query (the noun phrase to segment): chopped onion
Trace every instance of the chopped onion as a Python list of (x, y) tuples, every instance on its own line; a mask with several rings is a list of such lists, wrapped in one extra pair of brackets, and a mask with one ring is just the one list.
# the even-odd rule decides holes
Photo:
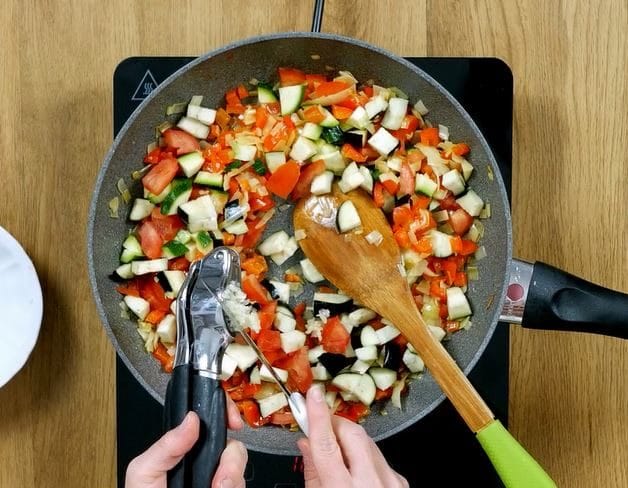
[(164, 121), (156, 127), (157, 135), (163, 134), (166, 130), (174, 126), (173, 125), (173, 124), (168, 121)]
[(485, 205), (481, 212), (480, 213), (479, 218), (482, 219), (487, 219), (491, 217), (491, 208), (490, 203), (485, 203)]
[(275, 208), (273, 208), (264, 213), (264, 215), (256, 225), (254, 229), (258, 229), (264, 226), (273, 216), (275, 212)]
[(168, 116), (176, 114), (184, 113), (185, 112), (188, 105), (188, 103), (186, 102), (180, 102), (168, 106), (166, 109), (166, 115)]
[(339, 71), (339, 76), (335, 77), (333, 81), (339, 81), (348, 83), (354, 85), (358, 83), (358, 80), (353, 76), (351, 72), (347, 71)]
[(318, 104), (326, 106), (338, 103), (344, 100), (355, 92), (355, 86), (353, 85), (349, 87), (334, 94), (321, 97), (304, 102), (303, 105), (309, 105)]
[(373, 230), (373, 231), (366, 235), (365, 237), (367, 241), (368, 242), (373, 245), (378, 246), (383, 242), (383, 238), (382, 234), (378, 231), (377, 230)]
[(249, 82), (250, 85), (257, 86), (259, 84), (259, 80), (258, 80), (254, 77), (250, 79)]
[(415, 290), (425, 295), (429, 293), (430, 286), (430, 282), (427, 280), (421, 280), (417, 286), (416, 284)]
[(303, 229), (296, 229), (294, 235), (295, 239), (298, 241), (304, 239), (306, 236), (306, 231)]
[(473, 266), (468, 266), (467, 269), (467, 276), (468, 280), (473, 281), (477, 281), (479, 278), (479, 271), (477, 267)]
[(429, 111), (425, 105), (424, 104), (422, 100), (418, 100), (414, 105), (414, 109), (422, 116), (426, 115)]
[(491, 165), (487, 166), (488, 177), (490, 181), (494, 181), (494, 175)]
[(115, 197), (110, 200), (108, 204), (110, 217), (113, 218), (119, 218), (118, 212), (119, 208), (119, 198)]
[(131, 199), (131, 195), (129, 190), (128, 187), (122, 177), (117, 182), (117, 188), (123, 199), (125, 203), (129, 203)]
[(448, 127), (440, 124), (438, 125), (439, 137), (439, 138), (446, 141), (449, 139), (449, 131)]
[(145, 174), (149, 172), (152, 167), (152, 165), (147, 165), (142, 168), (143, 169), (137, 170), (132, 172), (131, 177), (132, 179), (136, 181), (141, 179)]
[(321, 56), (318, 54), (313, 54), (309, 57), (313, 60), (320, 60)]
[(157, 148), (158, 148), (158, 146), (157, 142), (152, 142), (147, 146), (146, 153), (148, 154)]
[(401, 98), (407, 100), (409, 99), (408, 95), (400, 89), (398, 87), (392, 86), (394, 87), (389, 87), (388, 89), (399, 98)]
[(479, 261), (487, 256), (487, 254), (486, 250), (484, 246), (480, 246), (476, 251), (474, 255), (476, 261)]
[(404, 373), (395, 383), (393, 386), (393, 389), (391, 397), (391, 401), (394, 406), (401, 410), (402, 409), (401, 400), (401, 394), (405, 386), (405, 383), (409, 373)]
[(439, 223), (447, 221), (449, 218), (448, 212), (445, 210), (441, 210), (436, 212), (435, 213), (434, 211), (433, 216), (436, 222)]

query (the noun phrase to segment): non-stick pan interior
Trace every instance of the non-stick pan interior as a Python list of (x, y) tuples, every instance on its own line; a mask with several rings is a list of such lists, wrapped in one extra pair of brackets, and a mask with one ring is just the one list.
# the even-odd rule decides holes
[[(227, 90), (250, 79), (273, 80), (278, 66), (293, 66), (315, 74), (329, 68), (351, 71), (358, 80), (371, 80), (384, 86), (396, 86), (409, 95), (412, 102), (421, 99), (430, 110), (427, 119), (448, 126), (453, 140), (467, 142), (471, 148), (471, 162), (477, 167), (470, 184), (491, 205), (492, 217), (485, 221), (486, 232), (482, 242), (489, 256), (479, 263), (480, 280), (469, 284), (469, 294), (474, 312), (472, 327), (453, 336), (446, 346), (461, 368), (468, 372), (482, 353), (495, 326), (504, 294), (511, 247), (510, 219), (504, 187), (496, 164), (484, 139), (470, 118), (453, 98), (429, 76), (411, 64), (384, 51), (348, 38), (321, 34), (289, 33), (251, 39), (230, 45), (197, 59), (170, 77), (141, 104), (120, 132), (100, 171), (90, 212), (88, 242), (89, 271), (96, 302), (104, 325), (119, 354), (141, 384), (162, 404), (169, 376), (161, 371), (157, 362), (145, 351), (133, 321), (121, 318), (119, 305), (120, 299), (109, 276), (118, 265), (121, 243), (132, 225), (124, 219), (130, 208), (121, 204), (119, 219), (109, 217), (108, 202), (118, 194), (116, 183), (122, 176), (130, 186), (135, 197), (141, 194), (140, 184), (131, 182), (130, 174), (141, 167), (147, 144), (154, 140), (155, 127), (164, 120), (165, 107), (174, 103), (189, 100), (192, 95), (204, 95), (203, 105), (210, 107), (220, 105)], [(363, 425), (375, 440), (387, 437), (419, 420), (444, 399), (441, 391), (428, 373), (412, 383), (402, 411), (388, 405), (385, 416), (374, 411)], [(241, 432), (232, 434), (252, 449), (277, 454), (297, 454), (296, 441), (300, 434), (273, 427), (255, 429), (245, 428)], [(268, 232), (292, 221), (288, 211), (271, 222)], [(489, 167), (495, 176), (489, 179)]]

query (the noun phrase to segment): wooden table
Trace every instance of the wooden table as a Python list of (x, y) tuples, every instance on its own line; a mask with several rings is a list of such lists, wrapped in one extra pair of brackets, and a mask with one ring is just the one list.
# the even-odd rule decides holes
[[(309, 30), (313, 1), (122, 1), (5, 0), (0, 16), (0, 168), (4, 187), (0, 195), (0, 224), (20, 240), (36, 265), (45, 295), (45, 315), (39, 342), (27, 366), (0, 393), (0, 487), (71, 487), (114, 486), (115, 480), (114, 352), (103, 331), (88, 286), (85, 251), (87, 213), (91, 187), (111, 139), (112, 73), (119, 60), (132, 55), (195, 55), (247, 36), (278, 31)], [(628, 77), (628, 8), (625, 0), (548, 2), (539, 0), (486, 1), (407, 0), (369, 1), (327, 0), (322, 30), (363, 39), (405, 56), (499, 56), (511, 66), (515, 80), (513, 211), (516, 256), (526, 259), (540, 259), (605, 285), (628, 293), (627, 213)], [(628, 343), (595, 336), (525, 331), (512, 328), (510, 406), (512, 431), (562, 487), (628, 487), (628, 382)]]

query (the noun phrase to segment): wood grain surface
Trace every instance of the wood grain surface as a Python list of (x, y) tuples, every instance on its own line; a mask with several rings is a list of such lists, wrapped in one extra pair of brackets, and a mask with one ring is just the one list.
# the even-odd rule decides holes
[[(106, 487), (115, 485), (114, 352), (101, 327), (88, 285), (85, 254), (86, 222), (90, 191), (112, 135), (112, 74), (119, 61), (131, 55), (196, 55), (237, 39), (260, 33), (310, 29), (312, 0), (235, 1), (5, 0), (0, 15), (0, 167), (4, 185), (0, 194), (0, 223), (23, 244), (38, 270), (45, 297), (44, 321), (38, 344), (26, 367), (0, 391), (0, 487)], [(530, 260), (540, 259), (605, 285), (628, 293), (628, 190), (628, 82), (628, 4), (623, 0), (545, 2), (540, 0), (466, 1), (440, 0), (327, 0), (322, 30), (363, 39), (405, 56), (496, 56), (506, 61), (515, 73), (513, 213), (516, 256)], [(628, 487), (628, 385), (628, 344), (622, 341), (590, 336), (512, 329), (510, 394), (511, 430), (562, 487)]]

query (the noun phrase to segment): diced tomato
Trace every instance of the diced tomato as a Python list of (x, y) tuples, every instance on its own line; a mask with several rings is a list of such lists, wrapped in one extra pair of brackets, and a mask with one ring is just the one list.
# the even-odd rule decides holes
[(319, 105), (313, 105), (304, 109), (303, 113), (303, 117), (305, 121), (310, 122), (315, 124), (319, 124), (321, 122), (325, 119), (325, 115), (323, 113), (320, 109)]
[(450, 193), (448, 191), (448, 193), (444, 199), (440, 200), (440, 205), (441, 209), (446, 210), (456, 210), (460, 208), (460, 207), (456, 201), (454, 196)]
[(391, 341), (393, 342), (399, 346), (402, 350), (403, 351), (406, 347), (408, 343), (407, 339), (401, 334), (400, 334)]
[(179, 165), (177, 160), (173, 158), (167, 158), (154, 165), (146, 175), (142, 179), (143, 186), (154, 195), (159, 195), (175, 177), (179, 169)]
[(374, 91), (373, 87), (369, 85), (366, 85), (362, 87), (362, 91), (364, 92), (366, 96), (370, 98), (373, 97), (374, 93)]
[(379, 153), (374, 149), (368, 145), (364, 145), (360, 150), (360, 152), (366, 159), (366, 161), (368, 161), (376, 159), (380, 157)]
[(229, 246), (233, 245), (235, 241), (235, 237), (233, 234), (226, 232), (223, 231), (222, 236), (223, 244), (227, 246)]
[(160, 363), (165, 372), (170, 373), (172, 372), (173, 368), (174, 361), (174, 357), (169, 355), (164, 345), (160, 341), (154, 350), (152, 354)]
[(313, 376), (308, 357), (307, 347), (303, 347), (298, 350), (290, 354), (276, 363), (277, 366), (288, 371), (288, 379), (287, 384), (290, 389), (299, 391), (304, 394), (307, 392), (313, 381)]
[(399, 183), (395, 181), (392, 179), (387, 179), (383, 181), (381, 181), (381, 182), (384, 187), (389, 194), (394, 195), (396, 194), (399, 188)]
[(423, 209), (427, 209), (432, 198), (422, 195), (412, 195), (411, 200), (411, 206), (414, 213), (418, 214), (419, 210)]
[(443, 302), (446, 301), (446, 293), (445, 288), (440, 286), (442, 280), (438, 279), (435, 279), (430, 282), (430, 287), (429, 292), (430, 296), (438, 299)]
[(347, 89), (351, 86), (347, 83), (339, 81), (331, 81), (322, 83), (314, 90), (310, 96), (311, 99), (315, 99), (320, 97), (332, 95)]
[[(248, 232), (244, 235), (240, 244), (244, 249), (254, 249), (261, 237), (265, 229), (265, 225), (258, 227), (258, 220), (252, 220), (248, 222)], [(230, 245), (225, 242), (225, 245)]]
[(412, 211), (408, 205), (401, 205), (393, 209), (393, 221), (394, 227), (405, 227), (414, 219), (414, 215)]
[(437, 146), (440, 142), (439, 134), (438, 132), (438, 128), (434, 127), (423, 129), (419, 132), (421, 144), (432, 146)]
[(448, 309), (446, 304), (444, 303), (439, 303), (439, 317), (442, 319), (446, 319), (448, 315)]
[(148, 164), (155, 164), (159, 162), (161, 153), (161, 148), (157, 147), (151, 151), (145, 156), (143, 161)]
[(254, 274), (260, 281), (268, 270), (268, 266), (264, 257), (258, 254), (253, 254), (253, 255), (245, 259), (241, 263), (241, 268), (249, 274)]
[(403, 249), (409, 249), (411, 246), (411, 242), (409, 238), (408, 232), (405, 228), (400, 228), (395, 231), (393, 235), (399, 247)]
[(376, 390), (375, 400), (382, 400), (390, 398), (392, 394), (392, 387), (387, 388), (389, 389), (383, 390), (382, 390), (378, 388)]
[(428, 254), (432, 252), (431, 238), (424, 236), (420, 238), (419, 237), (417, 244), (413, 245), (413, 249), (419, 253), (424, 254)]
[(283, 350), (280, 349), (276, 350), (267, 351), (265, 354), (266, 359), (272, 364), (270, 365), (276, 366), (281, 363), (281, 361), (285, 360), (287, 357), (286, 353)]
[(323, 160), (317, 160), (306, 165), (301, 168), (299, 178), (293, 190), (290, 195), (291, 199), (295, 200), (295, 201), (310, 194), (310, 188), (313, 179), (324, 172), (326, 168), (325, 164)]
[(409, 115), (406, 115), (402, 123), (401, 127), (411, 132), (414, 132), (419, 126), (419, 119), (415, 116), (411, 114), (407, 114)]
[(308, 87), (308, 90), (311, 92), (315, 90), (318, 85), (327, 81), (327, 79), (325, 75), (317, 74), (306, 74), (305, 76)]
[(259, 106), (256, 110), (256, 120), (255, 124), (256, 128), (260, 128), (260, 129), (264, 128), (268, 119), (268, 113), (264, 107), (263, 106)]
[(470, 152), (470, 150), (469, 146), (465, 143), (456, 143), (458, 144), (454, 144), (451, 150), (453, 153), (459, 156), (464, 156)]
[(306, 307), (306, 303), (304, 302), (300, 302), (294, 306), (293, 311), (295, 315), (303, 315), (305, 311)]
[(470, 240), (462, 239), (462, 246), (460, 251), (459, 254), (463, 256), (467, 256), (472, 254), (476, 252), (478, 248), (477, 244), (474, 242)]
[(332, 114), (336, 119), (341, 120), (345, 120), (349, 118), (353, 112), (354, 111), (350, 108), (345, 107), (338, 105), (332, 105)]
[(386, 191), (384, 187), (378, 180), (374, 185), (373, 192), (373, 199), (375, 204), (378, 208), (382, 208), (384, 205), (386, 196), (384, 192)]
[(254, 275), (248, 274), (242, 281), (242, 289), (247, 296), (250, 300), (261, 305), (265, 305), (271, 302), (270, 294), (267, 289), (263, 287), (257, 277)]
[(350, 335), (338, 317), (337, 316), (329, 318), (323, 327), (321, 343), (325, 351), (337, 354), (343, 354), (347, 348), (350, 341)]
[[(234, 89), (227, 91), (225, 95), (225, 98), (227, 106), (236, 106), (241, 105), (241, 101), (239, 96), (238, 95), (237, 88), (234, 88)], [(228, 108), (226, 112), (229, 112)]]
[(370, 412), (369, 407), (361, 403), (353, 402), (346, 402), (343, 408), (339, 408), (335, 411), (335, 415), (341, 416), (350, 420), (357, 423), (363, 418), (367, 416)]
[(464, 272), (462, 272), (461, 271), (456, 273), (455, 277), (453, 282), (454, 286), (462, 287), (467, 286), (467, 274)]
[(289, 161), (277, 168), (277, 169), (269, 178), (266, 185), (269, 191), (285, 199), (288, 197), (295, 187), (299, 179), (300, 173), (300, 167), (295, 161)]
[(456, 320), (446, 320), (445, 323), (444, 328), (445, 332), (449, 333), (450, 334), (455, 332), (459, 330), (460, 328), (460, 321)]
[(461, 237), (456, 235), (451, 237), (450, 240), (452, 250), (455, 254), (459, 254), (462, 250), (462, 242)]
[(239, 386), (233, 387), (228, 390), (228, 393), (232, 400), (236, 401), (240, 401), (244, 400), (251, 399), (258, 393), (262, 386), (258, 384), (250, 384), (245, 378)]
[(135, 279), (133, 279), (117, 286), (116, 291), (123, 295), (128, 295), (138, 297), (140, 296), (139, 285), (138, 281)]
[(170, 312), (170, 307), (172, 300), (165, 297), (165, 292), (159, 283), (155, 281), (151, 275), (146, 275), (140, 282), (140, 296), (144, 299), (149, 302), (151, 310), (159, 310), (168, 313)]
[(398, 196), (413, 195), (415, 192), (415, 174), (408, 163), (404, 161), (401, 166), (400, 177), (399, 189)]
[(286, 86), (297, 85), (302, 84), (306, 82), (306, 77), (305, 73), (298, 69), (292, 68), (278, 67), (278, 73), (281, 86)]
[(301, 277), (297, 274), (293, 273), (285, 273), (284, 276), (284, 280), (287, 282), (297, 283), (301, 283), (302, 281)]
[(351, 145), (347, 143), (342, 146), (341, 151), (342, 155), (347, 158), (358, 163), (362, 163), (366, 162), (366, 157), (360, 152)]
[(350, 109), (351, 111), (355, 110), (359, 106), (363, 106), (367, 102), (369, 97), (364, 94), (353, 93), (343, 100), (338, 102), (338, 106), (341, 106)]
[(258, 404), (255, 400), (244, 400), (237, 402), (238, 409), (239, 409), (245, 420), (250, 427), (259, 427), (268, 423), (270, 419), (263, 419), (261, 416)]
[(166, 312), (162, 310), (151, 310), (147, 315), (144, 320), (146, 322), (156, 325), (166, 316), (167, 312)]
[(164, 242), (153, 222), (150, 221), (146, 221), (141, 223), (137, 230), (141, 247), (144, 254), (150, 259), (156, 259), (162, 256), (162, 247)]
[(167, 129), (162, 135), (163, 138), (166, 145), (177, 150), (177, 155), (187, 154), (200, 149), (199, 141), (193, 136), (181, 130), (173, 129)]
[(473, 223), (473, 217), (467, 213), (464, 209), (460, 208), (456, 210), (449, 212), (449, 222), (454, 232), (459, 235), (463, 235), (467, 233)]
[(236, 89), (238, 97), (241, 99), (242, 99), (249, 96), (249, 93), (245, 86), (243, 84), (239, 84)]
[(277, 412), (273, 413), (270, 417), (270, 423), (277, 425), (288, 425), (297, 424), (292, 413), (288, 411), (289, 412)]
[(448, 285), (452, 285), (455, 279), (457, 272), (457, 266), (455, 261), (450, 260), (446, 259), (442, 261), (442, 265), (441, 269), (445, 276)]
[(151, 212), (151, 222), (152, 222), (163, 241), (169, 241), (173, 239), (179, 231), (185, 228), (185, 224), (178, 215), (162, 215), (157, 207)]
[(258, 317), (260, 321), (260, 329), (270, 329), (274, 321), (277, 305), (277, 301), (271, 301), (271, 302), (261, 307), (261, 308), (258, 312)]
[(249, 194), (249, 199), (248, 201), (251, 212), (261, 211), (265, 211), (269, 210), (274, 207), (274, 203), (272, 199), (269, 195), (260, 196), (260, 195), (256, 193), (251, 191)]
[(265, 353), (269, 351), (281, 350), (281, 339), (280, 332), (275, 330), (267, 329), (262, 329), (259, 333), (256, 341), (257, 345), (261, 351)]

